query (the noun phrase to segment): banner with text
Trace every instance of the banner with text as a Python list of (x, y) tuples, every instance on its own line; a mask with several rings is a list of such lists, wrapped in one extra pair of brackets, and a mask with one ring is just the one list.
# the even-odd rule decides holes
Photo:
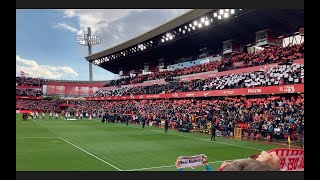
[(281, 171), (304, 171), (304, 150), (300, 149), (294, 149), (280, 148), (278, 149), (270, 150), (269, 153), (272, 152), (276, 152), (276, 153), (280, 159), (280, 167)]
[(98, 97), (86, 97), (86, 100), (117, 100), (140, 99), (160, 99), (179, 98), (202, 97), (207, 97), (228, 96), (249, 95), (270, 94), (274, 94), (297, 93), (303, 93), (304, 91), (304, 84), (296, 84), (292, 85), (287, 85), (273, 86), (263, 87), (247, 88), (231, 89), (221, 90), (203, 91), (185, 92), (177, 93), (155, 94), (142, 95), (120, 96)]

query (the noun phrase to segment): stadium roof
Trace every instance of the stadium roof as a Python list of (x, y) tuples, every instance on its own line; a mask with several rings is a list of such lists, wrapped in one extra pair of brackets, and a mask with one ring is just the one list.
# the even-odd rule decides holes
[[(199, 9), (190, 11), (183, 15), (142, 35), (114, 47), (94, 54), (86, 57), (87, 60), (94, 63), (99, 66), (114, 73), (118, 73), (120, 69), (142, 69), (145, 62), (150, 62), (157, 63), (158, 59), (163, 58), (167, 60), (180, 58), (199, 54), (199, 49), (205, 46), (217, 50), (222, 49), (222, 42), (228, 40), (233, 39), (243, 45), (246, 44), (254, 43), (255, 39), (255, 32), (265, 29), (270, 29), (280, 35), (285, 35), (299, 30), (299, 28), (304, 26), (304, 9), (297, 9), (285, 10), (277, 9), (236, 9), (233, 15), (229, 14), (229, 18), (223, 18), (222, 12), (222, 18), (218, 19), (215, 13), (219, 14), (219, 9)], [(204, 20), (210, 22), (201, 28), (194, 24), (194, 20), (201, 23), (204, 17), (209, 18)], [(169, 32), (174, 37), (169, 40), (166, 36)], [(182, 33), (183, 30), (187, 31)]]

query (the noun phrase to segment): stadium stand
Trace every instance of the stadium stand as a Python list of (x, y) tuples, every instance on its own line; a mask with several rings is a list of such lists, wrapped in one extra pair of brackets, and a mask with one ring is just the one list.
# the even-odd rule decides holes
[(127, 87), (110, 90), (101, 89), (94, 93), (92, 97), (118, 96), (148, 94), (171, 93), (179, 92), (202, 91), (208, 90), (231, 89), (249, 87), (271, 86), (287, 84), (304, 84), (304, 64), (284, 64), (277, 67), (272, 67), (263, 71), (254, 72), (238, 74), (232, 74), (225, 76), (198, 80), (194, 80), (189, 82), (170, 82), (166, 84), (161, 85), (141, 86), (131, 88)]
[(17, 78), (16, 76), (16, 86), (42, 86), (43, 84), (43, 80), (40, 78), (35, 78), (22, 76), (18, 76)]
[[(125, 78), (117, 80), (114, 80), (109, 83), (105, 85), (105, 87), (141, 83), (144, 81), (166, 78), (168, 76), (172, 77), (184, 75), (192, 74), (217, 70), (221, 71), (225, 71), (238, 68), (242, 68), (255, 66), (273, 63), (279, 63), (290, 62), (296, 59), (304, 58), (304, 42), (303, 44), (284, 47), (279, 47), (273, 46), (275, 47), (266, 48), (263, 50), (256, 53), (244, 53), (235, 55), (229, 58), (224, 59), (220, 62), (214, 61), (204, 64), (193, 66), (187, 68), (183, 68), (177, 69), (173, 71), (168, 71), (158, 72), (150, 74), (137, 76), (132, 78)], [(234, 62), (242, 62), (244, 63), (237, 63), (242, 65), (234, 65)]]

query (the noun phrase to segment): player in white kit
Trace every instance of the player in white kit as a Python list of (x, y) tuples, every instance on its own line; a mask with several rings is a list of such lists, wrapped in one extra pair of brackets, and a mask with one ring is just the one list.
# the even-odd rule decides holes
[(49, 114), (49, 120), (52, 120), (52, 114), (53, 116), (52, 110)]

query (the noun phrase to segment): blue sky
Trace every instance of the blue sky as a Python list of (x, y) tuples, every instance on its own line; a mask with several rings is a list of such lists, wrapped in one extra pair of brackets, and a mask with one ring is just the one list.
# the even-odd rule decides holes
[[(87, 27), (91, 27), (94, 35), (101, 36), (102, 43), (93, 47), (93, 53), (112, 47), (135, 37), (163, 24), (172, 19), (185, 13), (190, 10), (180, 9), (154, 9), (150, 10), (136, 9), (125, 9), (91, 10), (87, 9), (81, 10), (72, 9), (64, 10), (50, 10), (38, 9), (32, 10), (16, 10), (16, 75), (23, 71), (32, 76), (53, 79), (88, 80), (88, 63), (84, 58), (88, 52), (87, 47), (83, 46), (77, 44), (76, 39), (77, 35), (84, 34)], [(104, 80), (113, 79), (117, 76), (97, 66), (93, 65), (93, 80)]]

